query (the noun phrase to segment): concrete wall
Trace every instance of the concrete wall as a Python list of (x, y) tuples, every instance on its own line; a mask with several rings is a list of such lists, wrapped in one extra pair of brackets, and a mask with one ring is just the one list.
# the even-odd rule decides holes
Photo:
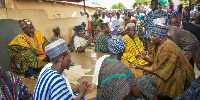
[[(72, 15), (75, 11), (76, 12), (76, 16), (74, 17), (79, 17), (81, 16), (80, 13), (81, 10), (84, 10), (84, 7), (83, 6), (68, 4), (62, 3), (58, 3), (54, 4), (53, 2), (48, 2), (42, 1), (44, 2), (32, 1), (30, 0), (29, 2), (28, 0), (26, 1), (15, 0), (13, 1), (14, 3), (14, 8), (17, 9), (41, 9), (45, 10), (47, 14), (49, 19), (53, 19), (54, 18), (53, 15), (60, 14), (60, 18), (63, 18), (72, 17)], [(93, 13), (94, 11), (98, 9), (98, 8), (85, 7), (87, 8), (85, 9), (89, 11), (89, 13)]]
[[(30, 19), (32, 22), (35, 28), (36, 29), (40, 31), (41, 31), (42, 35), (45, 36), (50, 42), (51, 37), (53, 36), (52, 27), (56, 25), (60, 27), (61, 31), (61, 36), (62, 36), (68, 45), (70, 42), (71, 36), (72, 36), (74, 32), (73, 30), (73, 26), (80, 25), (81, 23), (81, 22), (85, 21), (87, 25), (87, 20), (86, 16), (80, 17), (72, 17), (64, 18), (48, 19), (48, 17), (47, 13), (43, 10), (33, 10), (29, 9), (29, 10), (16, 9), (12, 9), (0, 8), (0, 33), (1, 37), (0, 42), (3, 44), (1, 45), (0, 46), (0, 57), (1, 57), (0, 61), (0, 65), (2, 65), (7, 71), (10, 65), (10, 61), (8, 53), (6, 48), (9, 42), (16, 36), (22, 32), (19, 25), (17, 21), (23, 19)], [(14, 20), (9, 20), (12, 19)]]
[[(82, 21), (85, 21), (86, 23), (87, 19), (86, 17), (67, 17), (69, 18), (55, 19), (49, 19), (49, 27), (54, 27), (52, 26), (56, 25), (60, 27), (61, 35), (65, 40), (67, 43), (70, 43), (71, 36), (74, 34), (73, 26), (75, 26), (80, 25)], [(53, 33), (51, 30), (51, 33), (50, 31), (52, 37)]]
[[(70, 17), (66, 18), (52, 19), (48, 19), (48, 17), (47, 13), (43, 10), (30, 10), (14, 9), (10, 9), (0, 8), (0, 19), (12, 19), (17, 20), (26, 19), (30, 19), (32, 22), (35, 28), (36, 29), (40, 31), (41, 31), (42, 35), (46, 37), (49, 41), (53, 35), (52, 28), (52, 26), (56, 25), (60, 27), (61, 31), (61, 36), (65, 39), (67, 44), (71, 42), (70, 41), (71, 36), (74, 32), (72, 28), (74, 26), (79, 25), (84, 21), (87, 25), (87, 20), (86, 16), (80, 17)], [(1, 32), (0, 34), (2, 34)]]
[(7, 10), (6, 8), (0, 8), (0, 19), (6, 19), (7, 17), (7, 12), (6, 14)]

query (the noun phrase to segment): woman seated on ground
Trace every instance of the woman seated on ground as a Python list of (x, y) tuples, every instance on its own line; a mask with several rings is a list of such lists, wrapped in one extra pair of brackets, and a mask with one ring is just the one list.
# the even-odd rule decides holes
[(86, 41), (83, 37), (84, 33), (82, 25), (77, 26), (75, 28), (76, 36), (74, 38), (74, 42), (75, 50), (80, 53), (83, 52), (94, 52), (95, 50), (94, 44), (91, 42), (93, 42), (93, 38), (92, 37)]
[(29, 91), (28, 88), (17, 75), (11, 72), (7, 71), (5, 71), (0, 65), (0, 99), (5, 100), (31, 100), (33, 99), (32, 95)]

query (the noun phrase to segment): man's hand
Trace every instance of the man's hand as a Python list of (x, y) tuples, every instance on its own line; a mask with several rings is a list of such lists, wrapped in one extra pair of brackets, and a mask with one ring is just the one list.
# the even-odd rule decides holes
[(79, 85), (77, 89), (78, 89), (78, 91), (81, 95), (85, 94), (85, 93), (87, 90), (87, 86), (88, 82), (86, 81), (83, 82)]
[(87, 86), (87, 90), (91, 89), (92, 85), (92, 83), (88, 83), (88, 82), (89, 81), (85, 80), (80, 84), (85, 84), (86, 82)]

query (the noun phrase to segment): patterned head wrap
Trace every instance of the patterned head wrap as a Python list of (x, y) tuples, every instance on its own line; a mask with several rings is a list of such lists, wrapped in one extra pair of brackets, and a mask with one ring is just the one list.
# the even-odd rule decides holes
[(65, 41), (66, 40), (60, 39), (52, 43), (45, 47), (45, 52), (46, 52), (50, 59), (52, 59), (62, 54), (67, 51), (68, 51), (68, 47)]
[(56, 25), (52, 27), (52, 31), (56, 29), (56, 28), (60, 28)]
[(156, 34), (162, 36), (167, 36), (168, 31), (168, 27), (169, 26), (165, 25), (165, 18), (156, 18), (158, 19), (153, 20), (154, 26), (151, 32), (151, 33)]
[(108, 44), (110, 53), (114, 54), (118, 54), (123, 52), (125, 48), (125, 39), (120, 36), (118, 36), (113, 38), (112, 38), (108, 40)]
[(162, 36), (167, 36), (168, 28), (168, 26), (164, 26), (155, 24), (151, 32), (151, 33), (156, 34)]
[(77, 25), (79, 26), (75, 26), (75, 30), (76, 32), (80, 30), (84, 30), (83, 29), (82, 25)]
[(25, 19), (17, 21), (19, 22), (20, 26), (22, 29), (26, 27), (28, 25), (32, 24), (32, 22), (28, 19)]

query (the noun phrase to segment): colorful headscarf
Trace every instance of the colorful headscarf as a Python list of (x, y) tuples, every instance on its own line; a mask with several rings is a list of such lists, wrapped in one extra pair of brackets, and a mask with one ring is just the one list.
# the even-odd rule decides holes
[(79, 26), (75, 26), (75, 30), (76, 32), (80, 30), (84, 30), (83, 29), (82, 25), (77, 25)]
[(125, 39), (120, 36), (118, 36), (113, 38), (112, 38), (108, 40), (108, 44), (110, 53), (114, 54), (118, 54), (123, 52), (125, 48)]
[(156, 34), (162, 36), (167, 36), (168, 28), (168, 26), (163, 25), (159, 25), (155, 24), (151, 32), (151, 33)]
[(45, 46), (45, 51), (49, 57), (51, 59), (52, 59), (62, 54), (67, 51), (68, 51), (68, 47), (65, 41), (66, 40), (60, 39), (50, 44), (46, 47)]

